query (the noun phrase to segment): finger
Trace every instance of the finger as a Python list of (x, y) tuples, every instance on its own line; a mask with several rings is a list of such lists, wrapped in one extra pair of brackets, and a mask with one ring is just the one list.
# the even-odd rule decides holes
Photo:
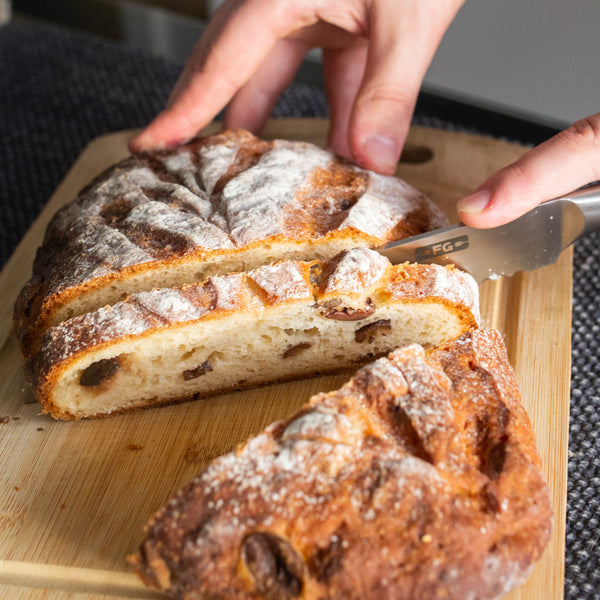
[(249, 79), (270, 52), (278, 39), (285, 37), (291, 30), (311, 23), (314, 18), (302, 2), (292, 4), (267, 0), (231, 0), (218, 11), (194, 50), (185, 68), (167, 109), (162, 113), (138, 136), (129, 143), (132, 151), (148, 150), (174, 146), (192, 137), (201, 129), (207, 125)]
[(535, 148), (525, 153), (520, 159), (495, 173), (472, 194), (459, 201), (457, 207), (461, 220), (468, 225), (481, 228), (494, 227), (512, 221), (542, 202), (567, 193), (592, 181), (600, 179), (600, 113), (581, 120)]
[(348, 134), (350, 117), (353, 105), (362, 81), (367, 57), (367, 44), (365, 38), (347, 48), (324, 50), (323, 55), (323, 67), (326, 95), (327, 93), (330, 115), (330, 126), (328, 136), (328, 147), (335, 152), (347, 158), (352, 158)]
[(444, 33), (462, 2), (461, 0), (415, 0), (403, 2), (401, 13), (396, 0), (384, 0), (373, 4), (370, 16), (369, 49), (364, 78), (353, 109), (350, 121), (350, 143), (354, 159), (364, 166), (385, 173), (394, 173), (407, 134), (417, 95), (426, 71)]
[(284, 39), (277, 42), (274, 47), (254, 74), (236, 94), (227, 108), (224, 123), (225, 128), (243, 128), (256, 133), (261, 130), (269, 116), (277, 99), (291, 82), (308, 49), (308, 45), (304, 42), (299, 40)]

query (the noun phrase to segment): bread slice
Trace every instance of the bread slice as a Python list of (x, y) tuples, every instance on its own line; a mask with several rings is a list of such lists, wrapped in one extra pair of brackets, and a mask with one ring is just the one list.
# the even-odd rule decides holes
[(433, 265), (391, 265), (387, 258), (370, 249), (355, 249), (342, 253), (330, 261), (283, 261), (247, 272), (212, 277), (200, 284), (141, 292), (124, 301), (65, 321), (45, 332), (40, 351), (27, 362), (27, 374), (44, 410), (60, 420), (102, 416), (144, 406), (163, 404), (273, 382), (348, 369), (403, 344), (416, 341), (428, 347), (478, 325), (478, 287), (470, 275), (452, 268)]
[(498, 598), (522, 582), (548, 542), (552, 525), (552, 511), (530, 423), (523, 407), (500, 333), (474, 329), (429, 351), (416, 344), (400, 349), (362, 368), (339, 390), (314, 396), (301, 412), (284, 422), (277, 422), (233, 452), (214, 461), (149, 520), (139, 552), (129, 559), (144, 583), (175, 598), (226, 598), (230, 600), (340, 600), (454, 600)]
[(396, 177), (386, 177), (360, 168), (310, 143), (280, 140), (265, 142), (244, 131), (232, 131), (196, 140), (175, 150), (131, 156), (105, 172), (53, 217), (36, 257), (32, 277), (21, 293), (15, 307), (15, 327), (25, 357), (37, 352), (42, 333), (51, 325), (117, 302), (137, 292), (196, 283), (210, 276), (247, 270), (283, 259), (328, 259), (345, 249), (356, 247), (377, 247), (387, 242), (446, 225), (445, 215), (419, 192)]

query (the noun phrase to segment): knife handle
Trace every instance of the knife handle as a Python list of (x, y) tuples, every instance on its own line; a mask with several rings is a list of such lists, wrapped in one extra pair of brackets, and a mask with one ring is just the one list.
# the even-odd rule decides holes
[(562, 200), (568, 200), (577, 206), (583, 215), (584, 221), (584, 226), (582, 234), (586, 234), (600, 229), (600, 182), (596, 182), (578, 189), (560, 198)]

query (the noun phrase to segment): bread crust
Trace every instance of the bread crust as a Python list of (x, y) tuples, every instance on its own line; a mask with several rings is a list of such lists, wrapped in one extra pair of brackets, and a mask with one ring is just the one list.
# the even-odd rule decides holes
[(15, 305), (13, 322), (24, 354), (30, 356), (39, 349), (40, 336), (50, 326), (72, 316), (121, 300), (126, 295), (156, 287), (180, 286), (211, 275), (257, 267), (261, 262), (289, 258), (330, 258), (345, 247), (374, 247), (447, 224), (444, 214), (418, 191), (395, 177), (385, 177), (360, 168), (310, 143), (279, 140), (266, 142), (245, 131), (237, 130), (195, 140), (175, 150), (136, 155), (126, 159), (99, 175), (75, 200), (57, 212), (47, 228), (45, 239), (36, 256), (31, 280), (26, 284)]
[(415, 345), (399, 349), (365, 367), (338, 391), (317, 395), (294, 417), (274, 424), (230, 454), (217, 459), (149, 520), (139, 552), (129, 559), (143, 582), (176, 598), (275, 599), (282, 598), (431, 600), (435, 599), (498, 598), (522, 582), (549, 540), (553, 520), (548, 489), (540, 470), (533, 431), (520, 402), (518, 387), (499, 332), (475, 330), (429, 351)]

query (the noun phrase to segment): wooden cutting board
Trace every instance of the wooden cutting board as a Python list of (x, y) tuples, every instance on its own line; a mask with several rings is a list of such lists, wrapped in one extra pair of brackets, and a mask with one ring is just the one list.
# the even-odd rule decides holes
[[(41, 414), (21, 374), (21, 360), (11, 326), (12, 305), (21, 287), (28, 279), (34, 254), (50, 216), (94, 176), (126, 154), (127, 131), (98, 138), (86, 148), (0, 275), (0, 582), (1, 599), (92, 600), (100, 597), (141, 598), (161, 597), (140, 585), (124, 559), (137, 548), (146, 519), (213, 458), (226, 452), (273, 421), (290, 415), (315, 392), (333, 389), (348, 378), (340, 375), (265, 387), (175, 406), (151, 409), (102, 420), (58, 423)], [(549, 600), (563, 597), (565, 504), (567, 476), (572, 260), (570, 249), (552, 267), (483, 284), (480, 291), (484, 326), (499, 328), (505, 335), (510, 358), (519, 379), (524, 403), (533, 423), (553, 499), (556, 526), (549, 547), (524, 586), (507, 596), (510, 600)], [(491, 173), (524, 153), (524, 147), (481, 137), (421, 128), (412, 129), (398, 174), (435, 199), (455, 220), (454, 203)], [(285, 119), (271, 121), (263, 135), (325, 143), (326, 121)]]

